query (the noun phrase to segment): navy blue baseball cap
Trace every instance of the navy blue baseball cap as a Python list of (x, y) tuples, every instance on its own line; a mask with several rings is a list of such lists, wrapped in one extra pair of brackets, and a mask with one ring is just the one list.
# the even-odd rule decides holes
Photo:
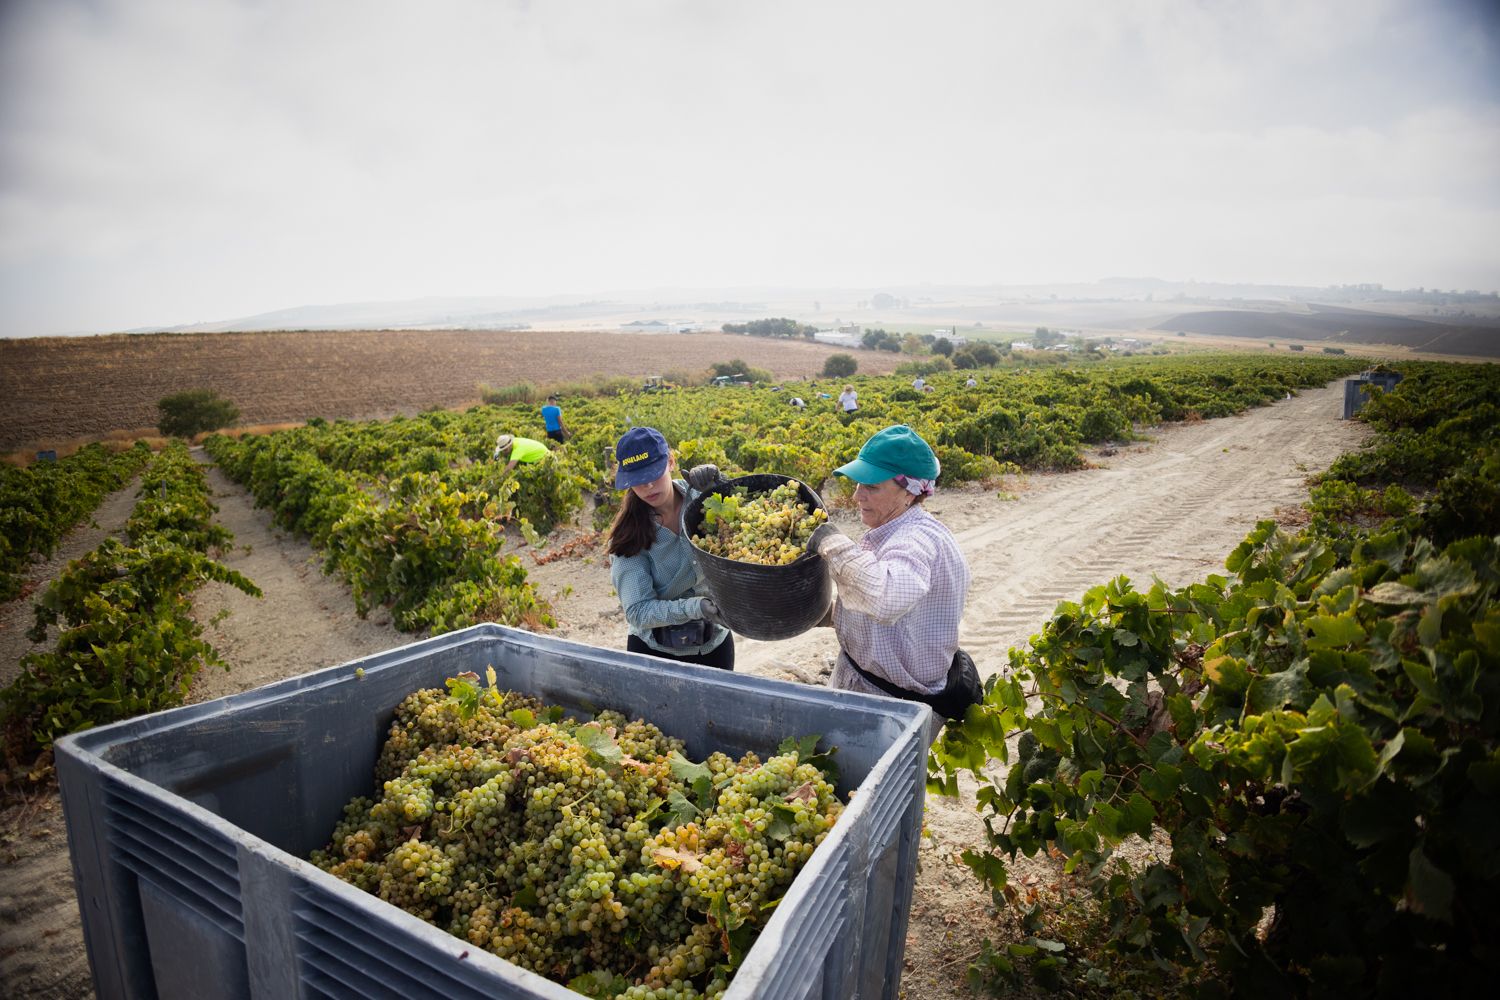
[(617, 442), (615, 454), (618, 465), (615, 483), (617, 488), (624, 489), (654, 481), (666, 470), (669, 460), (669, 450), (666, 440), (656, 429), (648, 427), (636, 427), (627, 431)]

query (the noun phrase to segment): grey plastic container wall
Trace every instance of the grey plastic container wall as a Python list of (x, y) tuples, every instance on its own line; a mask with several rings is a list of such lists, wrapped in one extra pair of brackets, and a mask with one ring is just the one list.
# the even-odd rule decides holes
[[(788, 565), (764, 565), (728, 559), (705, 552), (694, 541), (690, 548), (710, 597), (720, 609), (725, 624), (735, 633), (759, 640), (781, 640), (799, 635), (816, 625), (824, 617), (833, 599), (832, 581), (826, 563), (817, 555), (807, 555)], [(802, 501), (817, 509), (825, 509), (821, 498), (808, 484), (787, 476), (771, 474), (752, 474), (727, 481), (720, 491), (746, 486), (752, 494), (765, 492), (789, 482), (797, 484)], [(704, 520), (703, 504), (709, 494), (696, 495), (683, 510), (683, 523), (690, 541)]]
[(1351, 419), (1362, 407), (1368, 397), (1365, 386), (1377, 387), (1384, 392), (1390, 393), (1403, 378), (1402, 373), (1392, 372), (1368, 372), (1357, 377), (1345, 380), (1343, 419)]
[(495, 666), (501, 684), (585, 715), (606, 707), (646, 718), (687, 743), (689, 754), (768, 752), (787, 736), (819, 734), (839, 749), (842, 795), (856, 791), (839, 821), (800, 873), (730, 984), (729, 998), (895, 997), (899, 981), (922, 817), (929, 708), (920, 704), (774, 681), (578, 644), (485, 624), (219, 700), (143, 717), (65, 737), (57, 743), (56, 760), (86, 944), (99, 998), (231, 998), (400, 997), (577, 999), (567, 988), (499, 959), (321, 871), (303, 858), (325, 842), (347, 801), (372, 789), (374, 763), (395, 707), (411, 690), (436, 686), (459, 672)]
[(1344, 382), (1343, 419), (1351, 419), (1363, 404), (1364, 400), (1363, 389), (1369, 383), (1365, 378), (1348, 378)]

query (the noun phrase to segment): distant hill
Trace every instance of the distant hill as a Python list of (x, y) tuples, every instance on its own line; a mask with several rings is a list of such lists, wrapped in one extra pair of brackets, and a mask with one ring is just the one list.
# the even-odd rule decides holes
[[(880, 287), (807, 287), (761, 286), (698, 288), (675, 287), (532, 296), (446, 296), (401, 300), (313, 304), (187, 325), (144, 327), (126, 331), (183, 333), (284, 330), (431, 330), (612, 330), (649, 333), (654, 322), (671, 329), (718, 330), (725, 324), (780, 316), (815, 325), (954, 327), (1028, 332), (1038, 326), (1066, 330), (1119, 331), (1195, 329), (1244, 337), (1328, 339), (1347, 329), (1380, 332), (1348, 338), (1353, 342), (1407, 343), (1410, 336), (1447, 353), (1489, 353), (1489, 325), (1500, 324), (1500, 294), (1427, 290), (1386, 290), (1375, 284), (1316, 287), (1187, 281), (1115, 276), (1094, 282), (1012, 285), (893, 284)], [(1466, 339), (1462, 323), (1480, 331)], [(1283, 318), (1294, 326), (1276, 326)]]
[(1202, 310), (1180, 314), (1158, 323), (1153, 329), (1265, 340), (1289, 339), (1342, 344), (1393, 345), (1424, 352), (1500, 358), (1500, 321), (1476, 318), (1451, 321), (1438, 321), (1338, 307), (1310, 305), (1303, 311)]

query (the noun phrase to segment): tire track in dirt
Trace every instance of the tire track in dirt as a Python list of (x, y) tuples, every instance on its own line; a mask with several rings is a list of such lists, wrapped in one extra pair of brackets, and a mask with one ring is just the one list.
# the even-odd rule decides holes
[[(304, 539), (275, 527), (270, 510), (254, 507), (252, 496), (212, 465), (206, 470), (218, 512), (215, 520), (234, 533), (233, 547), (218, 556), (220, 562), (250, 578), (264, 593), (257, 599), (226, 585), (210, 582), (194, 596), (194, 618), (205, 625), (204, 637), (230, 665), (230, 671), (206, 670), (196, 679), (190, 701), (204, 701), (412, 642), (416, 637), (395, 630), (384, 608), (373, 609), (368, 618), (358, 617), (348, 585), (322, 572), (322, 559)], [(208, 459), (195, 449), (202, 462)]]
[[(1096, 459), (1101, 467), (1067, 476), (1048, 476), (1040, 488), (1022, 493), (1014, 517), (957, 530), (956, 534), (975, 574), (961, 635), (970, 650), (1000, 652), (1025, 640), (1063, 600), (1077, 600), (1086, 589), (1125, 574), (1139, 590), (1149, 587), (1154, 573), (1177, 587), (1222, 570), (1222, 560), (1259, 520), (1306, 498), (1305, 478), (1364, 440), (1365, 426), (1340, 420), (1341, 385), (1314, 390), (1238, 416), (1159, 429), (1155, 442)], [(980, 666), (990, 673), (1001, 666), (997, 655)]]

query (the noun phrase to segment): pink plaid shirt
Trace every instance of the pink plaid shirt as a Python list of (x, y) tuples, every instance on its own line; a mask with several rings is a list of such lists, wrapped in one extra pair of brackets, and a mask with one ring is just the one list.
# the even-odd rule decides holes
[(832, 619), (842, 651), (830, 682), (836, 688), (882, 694), (858, 675), (849, 664), (850, 657), (866, 671), (883, 677), (903, 688), (929, 694), (941, 691), (958, 644), (958, 631), (971, 574), (955, 540), (946, 527), (916, 503), (899, 517), (867, 532), (859, 542), (836, 534), (818, 548), (839, 588)]

